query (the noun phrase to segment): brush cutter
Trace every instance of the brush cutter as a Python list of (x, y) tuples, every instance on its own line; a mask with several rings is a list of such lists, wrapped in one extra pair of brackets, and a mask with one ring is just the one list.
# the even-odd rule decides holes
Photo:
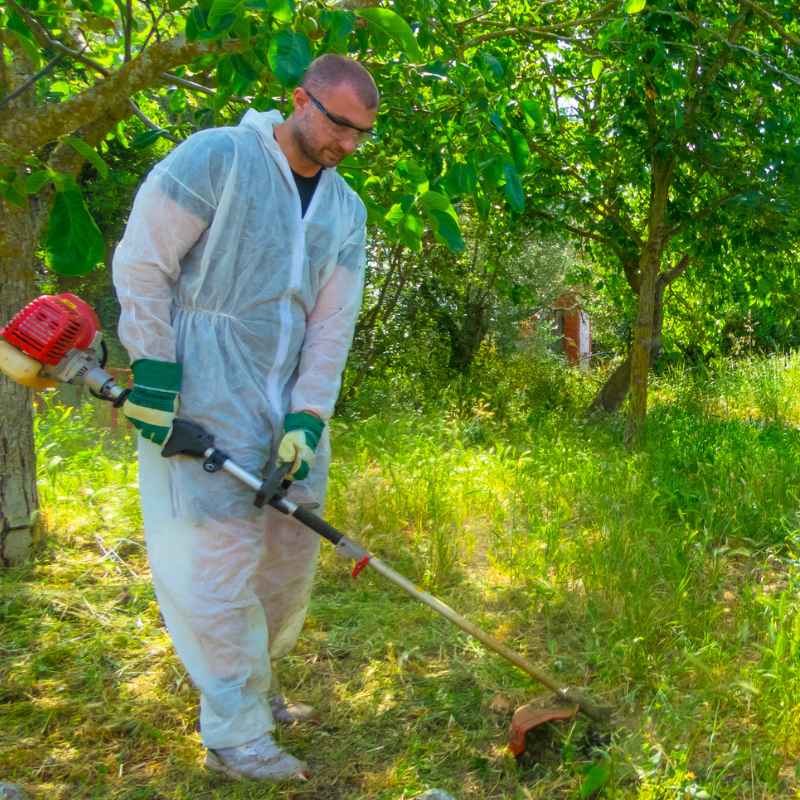
[[(164, 457), (182, 455), (203, 458), (202, 468), (209, 473), (224, 470), (254, 490), (256, 506), (268, 504), (282, 513), (293, 517), (333, 545), (339, 555), (354, 562), (352, 573), (354, 578), (367, 567), (376, 571), (412, 597), (429, 607), (466, 633), (522, 670), (556, 694), (559, 705), (545, 708), (530, 704), (519, 707), (512, 717), (509, 747), (517, 757), (525, 751), (526, 735), (532, 729), (551, 721), (573, 719), (579, 711), (595, 722), (607, 721), (610, 710), (596, 705), (574, 689), (566, 687), (522, 656), (462, 616), (439, 599), (424, 591), (317, 515), (287, 498), (289, 464), (281, 464), (259, 477), (242, 468), (214, 445), (214, 436), (192, 421), (178, 418), (162, 451)], [(18, 383), (35, 388), (50, 386), (58, 381), (87, 386), (96, 397), (121, 406), (130, 390), (119, 386), (105, 369), (105, 350), (102, 346), (97, 318), (90, 306), (72, 294), (39, 297), (16, 315), (0, 332), (0, 370)]]

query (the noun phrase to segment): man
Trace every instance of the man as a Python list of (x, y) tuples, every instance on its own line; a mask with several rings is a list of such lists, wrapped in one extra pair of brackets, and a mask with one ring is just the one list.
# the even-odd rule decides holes
[(271, 736), (275, 720), (292, 720), (294, 710), (277, 694), (269, 698), (273, 660), (285, 655), (295, 643), (305, 618), (318, 549), (318, 537), (273, 509), (256, 509), (252, 494), (224, 472), (207, 475), (196, 461), (181, 456), (167, 460), (159, 455), (177, 411), (214, 433), (217, 445), (251, 472), (276, 459), (292, 464), (291, 500), (323, 503), (330, 455), (326, 423), (333, 411), (360, 304), (363, 280), (366, 212), (362, 202), (333, 168), (371, 133), (380, 95), (365, 68), (344, 57), (328, 54), (313, 62), (293, 95), (294, 111), (284, 122), (278, 112), (248, 111), (238, 126), (195, 133), (152, 170), (137, 195), (125, 234), (114, 256), (114, 279), (122, 309), (119, 334), (131, 357), (135, 385), (124, 410), (139, 432), (140, 489), (146, 541), (156, 595), (175, 648), (201, 694), (200, 725), (209, 767), (232, 776), (276, 781), (307, 775), (306, 765), (277, 746)]

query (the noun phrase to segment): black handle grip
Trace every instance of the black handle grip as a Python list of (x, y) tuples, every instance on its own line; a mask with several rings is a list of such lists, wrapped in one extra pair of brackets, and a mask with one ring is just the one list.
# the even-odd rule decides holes
[[(303, 524), (336, 546), (344, 535), (320, 517), (300, 506), (290, 515)], [(272, 504), (280, 510), (280, 501), (277, 500)]]
[(254, 505), (259, 508), (263, 508), (264, 504), (284, 495), (281, 488), (289, 488), (283, 486), (292, 467), (292, 463), (279, 463), (276, 468), (268, 472), (255, 496)]

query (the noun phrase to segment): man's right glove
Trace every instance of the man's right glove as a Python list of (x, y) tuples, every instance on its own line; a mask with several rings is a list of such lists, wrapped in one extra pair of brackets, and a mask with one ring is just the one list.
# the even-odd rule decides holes
[(141, 432), (142, 436), (160, 445), (164, 444), (170, 435), (172, 423), (177, 413), (182, 376), (182, 367), (178, 363), (147, 359), (139, 359), (132, 364), (134, 385), (123, 406), (124, 413), (135, 427)]
[(304, 411), (287, 414), (284, 421), (284, 435), (280, 442), (278, 450), (278, 457), (281, 462), (293, 464), (289, 474), (290, 479), (302, 480), (308, 475), (309, 471), (315, 460), (315, 451), (321, 437), (325, 424), (323, 420), (315, 415)]

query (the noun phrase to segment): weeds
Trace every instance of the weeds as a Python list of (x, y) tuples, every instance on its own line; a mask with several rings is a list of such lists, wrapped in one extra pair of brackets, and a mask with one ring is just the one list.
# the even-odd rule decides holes
[(35, 797), (62, 798), (407, 798), (436, 785), (461, 798), (790, 798), (800, 792), (795, 766), (800, 754), (800, 504), (800, 409), (795, 402), (800, 363), (793, 356), (722, 364), (701, 378), (686, 370), (658, 379), (645, 448), (633, 455), (622, 448), (616, 420), (587, 426), (574, 411), (593, 386), (574, 374), (532, 394), (513, 388), (496, 369), (497, 394), (481, 391), (439, 409), (338, 420), (333, 427), (335, 456), (326, 516), (414, 580), (556, 675), (617, 709), (617, 727), (601, 736), (582, 727), (557, 729), (539, 761), (517, 765), (503, 748), (510, 709), (539, 692), (530, 679), (367, 571), (354, 583), (331, 550), (325, 550), (305, 636), (282, 670), (287, 691), (320, 707), (322, 724), (283, 732), (283, 742), (314, 765), (318, 776), (299, 789), (227, 784), (202, 772), (194, 691), (167, 638), (150, 588), (140, 528), (131, 440), (107, 437), (91, 424), (90, 410), (45, 405), (38, 416), (40, 484), (50, 544), (35, 565), (5, 572), (0, 583), (0, 778), (22, 782)]

